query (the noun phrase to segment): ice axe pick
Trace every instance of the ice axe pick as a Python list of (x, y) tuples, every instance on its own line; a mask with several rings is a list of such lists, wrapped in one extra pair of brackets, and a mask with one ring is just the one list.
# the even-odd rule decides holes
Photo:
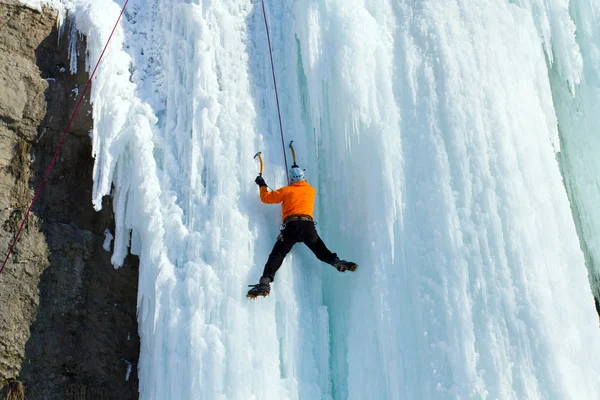
[(263, 170), (263, 162), (261, 154), (261, 152), (259, 152), (255, 154), (254, 159), (259, 158), (260, 166), (260, 170), (259, 175), (262, 176)]

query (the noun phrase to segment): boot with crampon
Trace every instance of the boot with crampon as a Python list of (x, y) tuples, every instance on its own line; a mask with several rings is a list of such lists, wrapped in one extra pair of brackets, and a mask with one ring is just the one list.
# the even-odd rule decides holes
[(335, 257), (331, 262), (330, 264), (336, 268), (339, 272), (344, 272), (346, 271), (355, 272), (358, 266), (358, 265), (352, 262), (341, 260), (336, 256)]
[(252, 298), (256, 298), (259, 296), (268, 296), (270, 293), (270, 278), (266, 277), (261, 277), (259, 283), (255, 285), (249, 285), (250, 289), (247, 294), (247, 297)]

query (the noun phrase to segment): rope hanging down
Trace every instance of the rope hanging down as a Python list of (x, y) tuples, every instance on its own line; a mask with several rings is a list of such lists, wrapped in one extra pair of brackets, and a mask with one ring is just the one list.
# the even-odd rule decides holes
[(69, 129), (88, 89), (107, 48), (120, 21), (123, 15), (129, 0), (126, 0), (124, 5), (108, 39), (92, 73), (89, 78), (78, 102), (64, 131), (60, 139), (52, 159), (40, 183), (37, 188), (34, 196), (31, 202), (23, 220), (18, 230), (0, 269), (0, 274), (3, 271), (12, 253), (29, 215), (34, 204), (38, 197), (59, 153)]
[(281, 116), (278, 95), (278, 91), (276, 81), (272, 51), (271, 45), (270, 36), (265, 8), (264, 0), (261, 0), (264, 20), (267, 35), (271, 66), (272, 68), (272, 76), (273, 80), (276, 99), (277, 108), (279, 123), (282, 145), (284, 157), (285, 167), (288, 184), (290, 183), (286, 153), (284, 141), (284, 136), (283, 132)]

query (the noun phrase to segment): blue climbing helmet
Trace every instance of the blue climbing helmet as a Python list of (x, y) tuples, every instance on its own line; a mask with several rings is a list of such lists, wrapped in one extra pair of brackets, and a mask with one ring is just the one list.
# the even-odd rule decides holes
[(299, 182), (305, 180), (304, 173), (302, 169), (295, 164), (291, 167), (290, 174), (290, 182), (293, 183)]

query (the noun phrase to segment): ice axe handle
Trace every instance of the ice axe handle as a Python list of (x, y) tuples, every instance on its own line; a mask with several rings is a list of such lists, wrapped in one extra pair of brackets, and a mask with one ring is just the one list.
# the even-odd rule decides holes
[(260, 170), (259, 175), (262, 176), (263, 170), (263, 162), (261, 154), (261, 152), (259, 152), (255, 154), (254, 158), (255, 160), (258, 156), (260, 163)]
[(296, 156), (294, 148), (292, 144), (293, 144), (293, 141), (291, 141), (289, 145), (290, 148), (292, 153), (293, 159), (293, 164), (296, 165)]

